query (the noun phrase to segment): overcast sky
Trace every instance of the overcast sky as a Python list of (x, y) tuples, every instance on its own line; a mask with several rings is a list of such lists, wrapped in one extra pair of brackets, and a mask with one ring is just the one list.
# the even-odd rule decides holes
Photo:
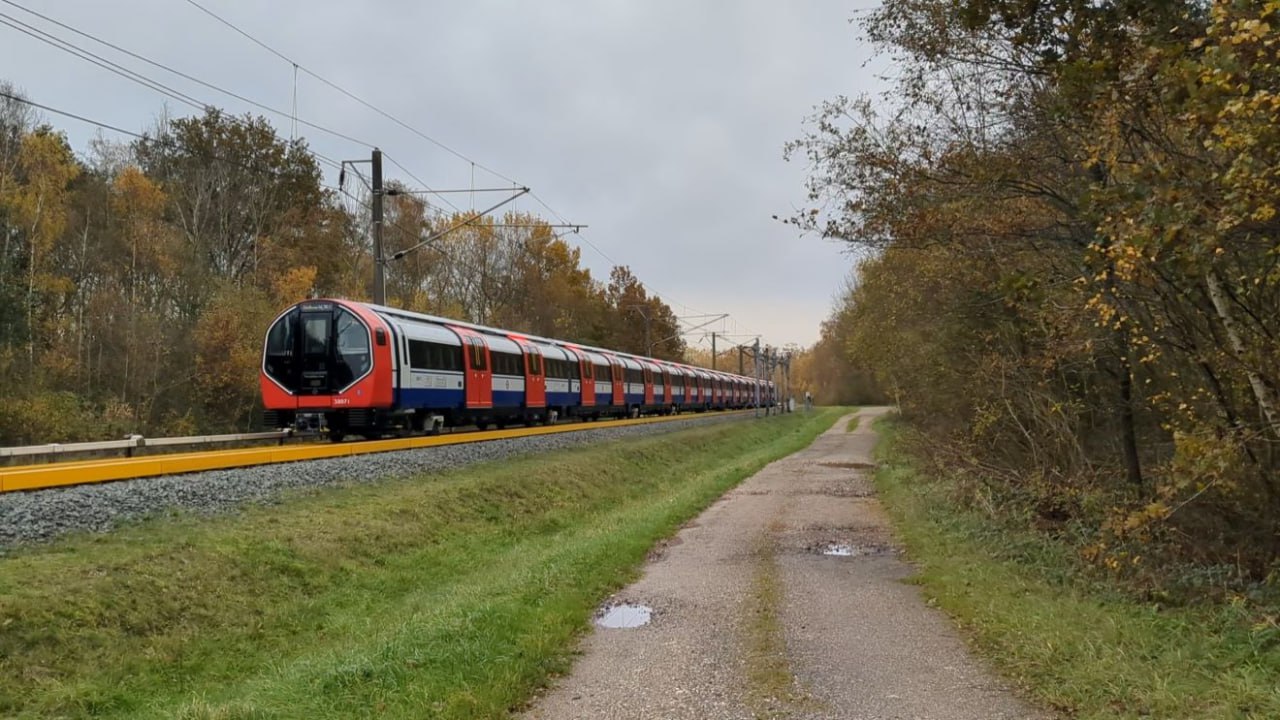
[[(606, 280), (611, 264), (625, 264), (680, 315), (728, 312), (732, 318), (713, 327), (729, 333), (760, 333), (767, 344), (812, 343), (852, 262), (841, 246), (799, 233), (773, 219), (804, 203), (804, 162), (783, 162), (783, 143), (800, 135), (803, 118), (825, 98), (879, 91), (870, 49), (847, 20), (870, 3), (814, 0), (716, 0), (442, 1), (198, 0), (201, 4), (296, 61), (476, 162), (527, 185), (562, 217), (590, 226), (576, 242), (594, 276)], [(48, 29), (194, 96), (238, 114), (254, 108), (104, 49), (22, 12), (23, 6), (274, 108), (290, 109), (295, 86), (292, 66), (182, 0), (0, 0), (0, 13)], [(0, 77), (22, 88), (32, 100), (131, 130), (145, 130), (167, 105), (176, 116), (196, 111), (0, 24)], [(466, 188), (473, 182), (471, 165), (301, 73), (297, 85), (297, 116), (376, 144), (433, 188)], [(300, 128), (314, 150), (339, 160), (368, 157), (368, 147)], [(70, 119), (51, 117), (81, 153), (98, 130)], [(475, 186), (508, 183), (477, 169)], [(521, 199), (515, 209), (550, 215), (533, 200)], [(268, 116), (289, 137), (290, 119)], [(389, 164), (386, 175), (415, 183)]]

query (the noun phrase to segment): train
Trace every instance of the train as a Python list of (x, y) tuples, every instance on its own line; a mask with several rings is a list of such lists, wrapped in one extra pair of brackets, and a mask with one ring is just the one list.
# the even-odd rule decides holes
[(770, 381), (561, 340), (551, 339), (368, 303), (342, 299), (312, 299), (296, 303), (279, 314), (266, 331), (259, 379), (266, 427), (287, 428), (319, 419), (331, 440), (437, 433), (447, 427), (474, 426), (482, 430), (512, 424), (554, 423), (566, 419), (593, 419), (770, 406), (776, 401), (776, 386)]

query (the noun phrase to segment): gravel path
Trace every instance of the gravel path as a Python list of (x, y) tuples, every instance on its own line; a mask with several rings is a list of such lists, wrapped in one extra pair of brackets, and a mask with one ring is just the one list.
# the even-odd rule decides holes
[(1025, 705), (970, 656), (943, 613), (927, 607), (917, 588), (902, 582), (913, 573), (893, 545), (889, 524), (865, 475), (876, 436), (869, 425), (882, 410), (863, 411), (858, 431), (847, 433), (844, 418), (806, 450), (774, 463), (727, 494), (658, 551), (641, 579), (614, 599), (653, 607), (652, 623), (635, 629), (597, 629), (584, 641), (583, 652), (572, 673), (531, 707), (525, 720), (652, 718), (726, 719), (794, 718), (1006, 720), (1048, 717)]
[(74, 531), (106, 532), (125, 522), (151, 516), (172, 508), (208, 515), (232, 512), (245, 505), (277, 503), (284, 492), (327, 486), (369, 482), (455, 468), (471, 464), (639, 436), (677, 431), (697, 425), (738, 420), (749, 416), (708, 414), (670, 422), (552, 434), (540, 436), (235, 469), (148, 478), (37, 491), (0, 494), (0, 554), (17, 545), (46, 541)]

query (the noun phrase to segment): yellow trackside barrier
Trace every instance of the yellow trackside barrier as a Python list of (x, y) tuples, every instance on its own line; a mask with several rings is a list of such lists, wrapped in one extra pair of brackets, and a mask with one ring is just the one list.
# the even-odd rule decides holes
[(701, 417), (723, 417), (743, 414), (750, 411), (711, 414), (689, 414), (609, 421), (585, 422), (441, 435), (342, 443), (325, 443), (184, 453), (128, 458), (102, 459), (0, 468), (0, 492), (32, 490), (63, 486), (290, 462), (497, 440), (685, 420)]

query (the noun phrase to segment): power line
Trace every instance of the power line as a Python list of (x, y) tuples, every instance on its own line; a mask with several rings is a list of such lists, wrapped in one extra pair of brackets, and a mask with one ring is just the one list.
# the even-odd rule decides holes
[[(12, 0), (0, 0), (2, 2), (111, 49), (185, 79), (260, 109), (291, 120), (297, 123), (356, 144), (372, 148), (375, 144), (301, 118), (293, 114), (261, 103), (134, 52), (53, 18), (30, 9)], [(210, 105), (75, 45), (1, 12), (0, 18), (6, 18), (69, 47), (54, 46), (74, 54), (68, 47), (107, 63), (125, 73), (129, 79), (140, 82), (139, 78), (160, 87), (152, 87), (170, 96), (204, 110), (210, 109)], [(29, 35), (36, 36), (26, 30), (9, 25)], [(51, 44), (55, 43), (36, 37)]]
[[(456, 150), (361, 97), (305, 66), (194, 0), (185, 0), (192, 6), (290, 65), (371, 110), (460, 159), (516, 186), (523, 186), (518, 181), (483, 164)], [(576, 234), (587, 245), (614, 266), (619, 266), (618, 262), (580, 232)], [(535, 194), (530, 193), (535, 200), (563, 223), (570, 224), (566, 218)], [(385, 157), (425, 188), (430, 189), (428, 185), (399, 163), (383, 153)], [(650, 288), (654, 295), (662, 296), (656, 290)], [(458, 208), (446, 200), (449, 205), (459, 212)]]
[[(75, 113), (39, 103), (22, 96), (13, 94), (0, 90), (0, 97), (61, 116), (77, 120), (100, 128), (109, 130), (141, 140), (147, 140), (152, 139), (145, 134), (129, 130)], [(213, 162), (223, 162), (251, 172), (262, 173), (272, 177), (280, 175), (279, 171), (265, 171), (261, 168), (253, 167), (247, 164), (219, 156), (214, 156), (207, 159)]]
[(62, 51), (98, 66), (157, 92), (201, 110), (206, 110), (208, 106), (182, 92), (150, 79), (109, 60), (32, 26), (4, 13), (0, 13), (0, 23)]
[[(85, 61), (103, 68), (152, 90), (206, 112), (217, 111), (215, 107), (126, 67), (4, 13), (0, 13), (0, 23)], [(150, 63), (198, 83), (217, 89), (234, 97), (240, 96), (175, 70), (41, 14), (30, 10), (10, 0), (0, 0), (10, 5), (126, 54)], [(51, 112), (71, 117), (143, 140), (147, 139), (145, 135), (107, 125), (63, 111), (39, 106)], [(303, 149), (319, 162), (337, 168), (341, 167), (337, 161), (309, 148)], [(262, 172), (261, 169), (232, 161), (233, 165), (255, 172)], [(228, 114), (226, 118), (232, 123), (243, 124), (240, 119)], [(357, 139), (343, 137), (359, 144), (365, 144)]]
[[(113, 50), (265, 111), (349, 142), (372, 147), (373, 143), (298, 117), (293, 113), (274, 108), (134, 52), (10, 0), (0, 0), (4, 3)], [(203, 111), (215, 110), (213, 106), (185, 93), (6, 14), (0, 13), (0, 23), (136, 83)], [(518, 182), (450, 147), (295, 61), (193, 0), (186, 1), (193, 6), (293, 66), (295, 73), (300, 70), (353, 100), (383, 116), (422, 138), (470, 164), (518, 186)], [(33, 106), (141, 139), (142, 135), (63, 111), (32, 103)], [(582, 241), (614, 266), (620, 264), (582, 233), (576, 233)], [(540, 197), (533, 193), (534, 199), (560, 221), (568, 224), (568, 220)], [(391, 162), (429, 191), (430, 187), (405, 166), (389, 156)], [(340, 169), (342, 165), (331, 158), (309, 151), (318, 161)], [(442, 197), (443, 201), (457, 212), (462, 212), (455, 204)], [(649, 285), (650, 293), (659, 297), (665, 295)]]
[(476, 161), (391, 114), (285, 55), (234, 24), (205, 7), (195, 0), (185, 0), (191, 5), (281, 59), (303, 72), (369, 109), (390, 120), (416, 135), (462, 160), (470, 163), (495, 176), (519, 186), (523, 184)]
[(145, 135), (70, 112), (55, 108), (0, 90), (0, 97), (62, 116), (70, 118), (139, 139), (146, 139)]

